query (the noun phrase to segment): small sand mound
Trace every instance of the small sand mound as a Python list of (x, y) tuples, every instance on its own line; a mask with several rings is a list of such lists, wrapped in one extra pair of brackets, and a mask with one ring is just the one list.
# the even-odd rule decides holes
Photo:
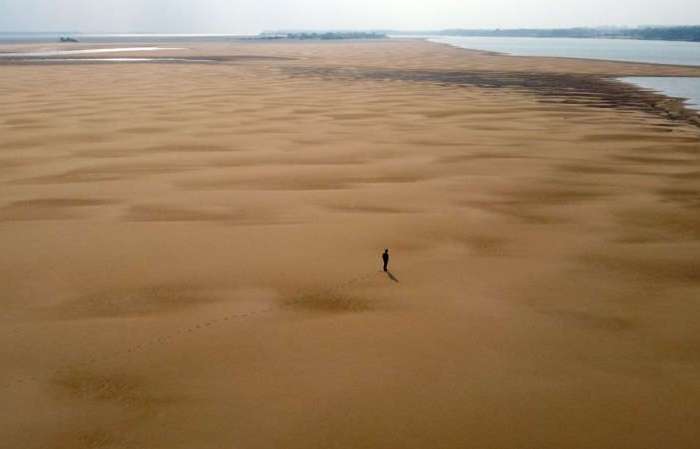
[(54, 386), (64, 394), (76, 398), (99, 401), (132, 402), (136, 400), (140, 394), (139, 391), (139, 381), (134, 377), (126, 375), (106, 375), (83, 371), (72, 370), (71, 371), (58, 374), (53, 381)]
[(130, 435), (126, 435), (100, 428), (84, 430), (74, 432), (64, 431), (57, 435), (52, 436), (50, 447), (52, 449), (137, 449), (143, 447), (132, 441), (133, 437)]
[(151, 410), (161, 405), (171, 403), (174, 399), (149, 390), (143, 379), (131, 374), (118, 372), (114, 373), (101, 373), (85, 370), (73, 369), (58, 373), (53, 379), (51, 383), (59, 397), (74, 399), (118, 404), (125, 407)]
[(286, 306), (302, 310), (334, 313), (353, 312), (361, 312), (371, 310), (373, 307), (371, 301), (366, 298), (339, 292), (317, 291), (319, 292), (303, 292), (291, 298), (285, 302)]

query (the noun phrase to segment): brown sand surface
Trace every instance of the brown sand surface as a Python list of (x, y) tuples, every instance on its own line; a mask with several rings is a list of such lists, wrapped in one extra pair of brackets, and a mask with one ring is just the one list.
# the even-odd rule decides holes
[[(435, 448), (544, 449), (697, 448), (700, 434), (700, 134), (689, 111), (669, 111), (667, 99), (608, 80), (617, 75), (700, 75), (700, 69), (609, 62), (497, 56), (409, 40), (381, 42), (249, 42), (189, 45), (176, 55), (217, 60), (176, 64), (7, 64), (0, 66), (0, 388), (0, 448), (7, 449)], [(383, 248), (392, 250), (391, 277), (378, 270)]]

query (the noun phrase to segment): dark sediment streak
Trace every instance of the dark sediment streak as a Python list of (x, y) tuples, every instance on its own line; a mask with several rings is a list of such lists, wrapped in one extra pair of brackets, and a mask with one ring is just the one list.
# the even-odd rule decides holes
[(596, 75), (553, 73), (490, 71), (399, 70), (393, 69), (329, 67), (290, 67), (286, 69), (292, 76), (312, 76), (322, 78), (347, 79), (365, 79), (388, 81), (404, 81), (425, 82), (448, 86), (465, 86), (489, 89), (506, 88), (517, 89), (533, 93), (546, 102), (576, 104), (600, 108), (614, 108), (641, 111), (656, 114), (672, 120), (687, 122), (700, 128), (700, 116), (696, 111), (686, 108), (681, 100), (668, 97), (658, 93), (648, 91), (616, 79), (619, 75)]

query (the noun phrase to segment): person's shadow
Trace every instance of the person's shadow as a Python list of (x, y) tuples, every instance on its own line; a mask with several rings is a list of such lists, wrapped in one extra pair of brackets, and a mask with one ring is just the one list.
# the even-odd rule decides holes
[(386, 271), (387, 276), (393, 281), (397, 283), (399, 283), (399, 279), (394, 276), (391, 272), (392, 271)]

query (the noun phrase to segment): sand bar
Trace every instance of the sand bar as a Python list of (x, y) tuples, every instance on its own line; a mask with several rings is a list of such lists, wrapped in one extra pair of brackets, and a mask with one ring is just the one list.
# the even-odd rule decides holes
[[(700, 134), (694, 113), (665, 98), (613, 80), (623, 76), (699, 76), (700, 68), (488, 55), (421, 41), (188, 44), (176, 57), (215, 60), (206, 64), (5, 64), (0, 67), (0, 248), (0, 385), (5, 413), (0, 414), (0, 446), (11, 448), (251, 448), (658, 448), (691, 449), (697, 444), (700, 415), (700, 196)], [(391, 278), (379, 271), (382, 249), (391, 248)], [(148, 57), (172, 57), (172, 53), (153, 51)], [(5, 50), (31, 51), (31, 44)]]

